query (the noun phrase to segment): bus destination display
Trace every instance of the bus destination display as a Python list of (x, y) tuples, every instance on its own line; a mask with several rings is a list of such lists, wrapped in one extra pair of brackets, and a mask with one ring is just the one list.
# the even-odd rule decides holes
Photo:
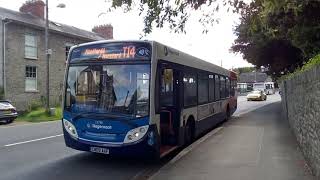
[(119, 43), (115, 44), (109, 43), (111, 44), (97, 44), (79, 47), (73, 50), (71, 56), (71, 62), (94, 59), (96, 60), (127, 59), (145, 60), (149, 60), (151, 56), (151, 49), (149, 44), (143, 43), (129, 43), (131, 44), (123, 43)]

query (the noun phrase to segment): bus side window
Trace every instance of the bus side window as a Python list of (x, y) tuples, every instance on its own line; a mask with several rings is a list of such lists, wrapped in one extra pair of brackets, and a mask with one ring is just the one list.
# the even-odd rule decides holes
[(226, 98), (226, 82), (225, 77), (221, 76), (220, 77), (220, 99), (222, 99)]
[(160, 82), (161, 80), (160, 93), (160, 100), (161, 106), (171, 106), (175, 105), (173, 103), (173, 69), (163, 69), (161, 73), (161, 77)]
[(185, 73), (183, 78), (184, 88), (184, 107), (195, 106), (197, 105), (197, 78), (196, 74), (190, 73)]
[(215, 82), (214, 75), (209, 75), (209, 102), (214, 102), (215, 100)]
[(228, 97), (226, 98), (230, 97), (230, 92), (231, 94), (230, 89), (230, 85), (231, 87), (230, 82), (230, 81), (228, 77), (226, 77), (226, 83), (225, 81), (226, 85), (226, 92), (225, 97)]
[(220, 99), (220, 77), (217, 75), (215, 75), (215, 101), (219, 101)]

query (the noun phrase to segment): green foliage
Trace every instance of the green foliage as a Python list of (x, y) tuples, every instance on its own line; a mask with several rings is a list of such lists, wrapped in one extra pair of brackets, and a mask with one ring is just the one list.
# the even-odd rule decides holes
[(241, 19), (241, 23), (236, 27), (235, 32), (238, 37), (235, 42), (232, 48), (233, 51), (242, 53), (245, 59), (256, 65), (263, 65), (268, 67), (274, 72), (278, 74), (282, 71), (288, 71), (292, 72), (297, 67), (301, 66), (302, 62), (314, 56), (320, 52), (320, 1), (310, 0), (255, 0), (240, 11), (242, 17)]
[[(132, 8), (136, 8), (140, 13), (140, 15), (143, 15), (144, 23), (144, 27), (143, 31), (146, 35), (152, 32), (154, 26), (158, 28), (162, 28), (166, 23), (174, 32), (185, 33), (185, 25), (191, 14), (193, 10), (197, 10), (203, 13), (202, 17), (199, 19), (199, 23), (204, 26), (203, 33), (208, 32), (208, 28), (207, 25), (212, 25), (219, 22), (215, 17), (215, 12), (219, 11), (221, 6), (229, 6), (229, 10), (234, 10), (235, 12), (237, 8), (244, 4), (242, 0), (186, 0), (188, 1), (180, 0), (142, 0), (138, 1), (126, 0), (112, 0), (112, 7), (108, 9), (111, 11), (117, 8), (123, 8), (125, 12), (132, 9)], [(202, 11), (204, 7), (206, 10)]]
[(38, 108), (20, 115), (19, 116), (17, 119), (17, 121), (37, 122), (42, 122), (49, 121), (60, 120), (62, 117), (62, 109), (59, 107), (56, 108), (55, 115), (51, 116), (49, 114), (46, 110), (46, 109), (41, 107), (39, 108)]
[(244, 59), (257, 66), (265, 66), (273, 73), (278, 75), (283, 71), (288, 71), (292, 72), (296, 67), (301, 66), (302, 62), (314, 56), (320, 52), (320, 1), (316, 0), (254, 0), (250, 1), (246, 0), (188, 0), (184, 1), (180, 0), (139, 0), (135, 1), (131, 0), (112, 0), (112, 6), (109, 11), (118, 8), (122, 8), (126, 11), (136, 8), (144, 18), (144, 27), (143, 32), (146, 34), (151, 33), (154, 27), (161, 28), (167, 25), (175, 32), (181, 33), (185, 33), (185, 25), (191, 14), (196, 10), (201, 12), (203, 16), (199, 19), (199, 23), (203, 25), (203, 33), (208, 32), (208, 25), (213, 25), (219, 21), (214, 14), (222, 9), (228, 9), (228, 11), (241, 14), (241, 22), (235, 29), (235, 33), (237, 37), (232, 48), (233, 52), (243, 54)]
[(238, 73), (236, 74), (246, 73), (255, 71), (257, 69), (254, 67), (241, 67), (239, 68), (234, 69), (232, 70)]
[(311, 59), (300, 68), (297, 68), (294, 72), (286, 74), (287, 75), (281, 76), (280, 80), (284, 80), (289, 79), (295, 76), (311, 69), (317, 66), (320, 66), (320, 54)]
[(27, 111), (32, 111), (37, 109), (41, 107), (43, 107), (44, 104), (40, 101), (36, 100), (34, 100), (30, 102), (28, 106)]

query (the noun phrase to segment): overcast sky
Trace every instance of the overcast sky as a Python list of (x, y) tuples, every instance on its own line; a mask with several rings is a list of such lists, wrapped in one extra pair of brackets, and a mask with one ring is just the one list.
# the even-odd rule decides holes
[[(177, 34), (170, 32), (170, 28), (154, 29), (153, 33), (144, 38), (145, 39), (155, 40), (177, 49), (215, 64), (221, 65), (225, 68), (251, 66), (247, 62), (243, 60), (241, 55), (236, 55), (230, 52), (229, 50), (236, 36), (234, 35), (232, 30), (239, 21), (237, 16), (229, 13), (223, 12), (218, 15), (221, 19), (220, 23), (211, 28), (208, 34), (202, 34), (202, 26), (197, 22), (198, 18), (197, 15), (192, 16), (188, 23), (186, 29), (188, 34)], [(107, 13), (99, 16), (99, 14), (105, 12), (109, 5), (106, 0), (49, 0), (49, 19), (58, 22), (74, 26), (83, 29), (91, 31), (93, 26), (103, 24), (112, 24), (114, 28), (114, 39), (118, 40), (129, 39), (139, 39), (143, 28), (143, 18), (138, 16), (138, 12), (123, 13), (122, 10), (118, 10), (111, 13)], [(18, 11), (25, 0), (0, 0), (0, 6), (6, 8)], [(55, 7), (60, 3), (64, 3), (67, 7), (63, 9)]]

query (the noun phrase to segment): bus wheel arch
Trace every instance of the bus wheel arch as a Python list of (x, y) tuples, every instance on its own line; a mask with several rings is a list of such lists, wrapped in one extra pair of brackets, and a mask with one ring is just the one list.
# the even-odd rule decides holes
[(185, 132), (184, 134), (185, 138), (184, 136), (185, 145), (188, 145), (192, 143), (195, 138), (195, 120), (193, 116), (191, 116), (193, 115), (189, 116), (185, 124)]

